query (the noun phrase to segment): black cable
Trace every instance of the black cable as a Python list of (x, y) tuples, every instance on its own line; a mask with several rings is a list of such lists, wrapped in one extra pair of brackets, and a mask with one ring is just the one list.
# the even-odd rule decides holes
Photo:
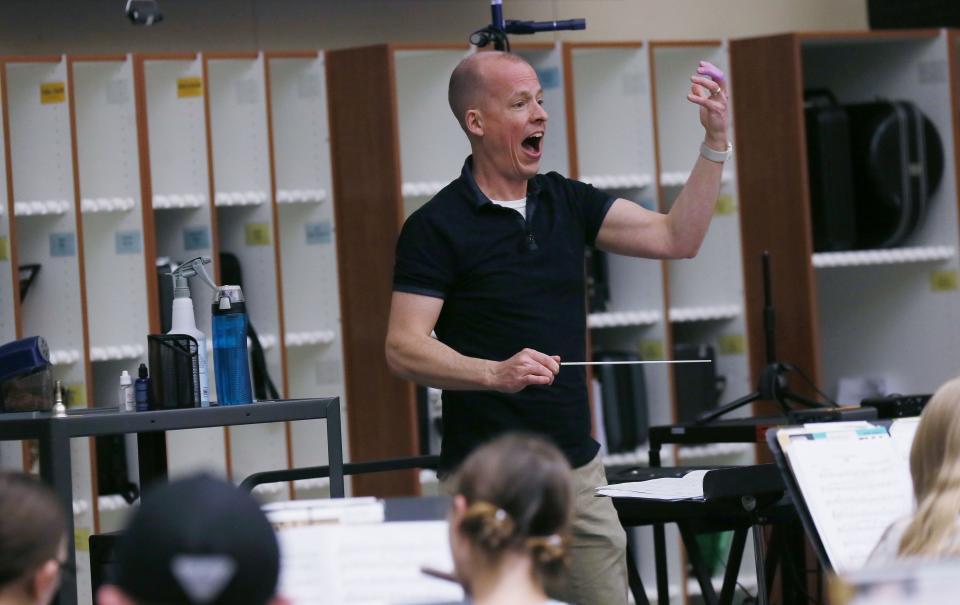
[(800, 375), (800, 376), (819, 396), (825, 400), (825, 402), (835, 407), (840, 407), (838, 403), (821, 391), (819, 389), (816, 385), (800, 368), (788, 363), (782, 363), (782, 366), (789, 371), (793, 371)]
[(495, 48), (507, 52), (511, 52), (509, 39), (505, 32), (491, 25), (476, 31), (471, 34), (469, 39), (470, 43), (481, 49), (492, 42)]
[[(816, 605), (822, 605), (820, 601), (811, 596), (806, 590), (806, 577), (797, 577), (796, 570), (794, 563), (794, 555), (789, 548), (784, 548), (783, 553), (785, 560), (781, 566), (782, 577), (785, 577), (784, 570), (789, 570), (785, 572), (790, 575), (791, 583), (793, 583), (796, 591), (809, 603)], [(804, 576), (808, 573), (808, 569), (804, 568)]]
[[(736, 586), (746, 595), (745, 599), (745, 603), (749, 600), (753, 602), (757, 602), (757, 596), (750, 593), (746, 587), (737, 578), (736, 582)], [(725, 566), (727, 563), (720, 554), (714, 554), (712, 563), (713, 567), (717, 567), (719, 565)]]

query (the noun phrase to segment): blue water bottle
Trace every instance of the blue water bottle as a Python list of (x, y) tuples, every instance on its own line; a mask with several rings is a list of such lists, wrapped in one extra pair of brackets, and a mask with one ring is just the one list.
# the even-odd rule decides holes
[(248, 323), (243, 295), (240, 287), (235, 285), (226, 285), (218, 288), (212, 308), (213, 349), (217, 397), (219, 405), (229, 405), (251, 403), (252, 398), (247, 346), (247, 327)]

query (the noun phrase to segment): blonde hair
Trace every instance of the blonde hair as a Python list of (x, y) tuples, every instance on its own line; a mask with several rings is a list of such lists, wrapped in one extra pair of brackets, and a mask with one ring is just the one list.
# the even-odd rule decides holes
[(954, 378), (940, 387), (925, 407), (913, 441), (910, 456), (910, 466), (917, 508), (899, 543), (898, 554), (902, 556), (939, 557), (960, 555), (960, 534), (957, 530), (960, 513), (960, 378)]

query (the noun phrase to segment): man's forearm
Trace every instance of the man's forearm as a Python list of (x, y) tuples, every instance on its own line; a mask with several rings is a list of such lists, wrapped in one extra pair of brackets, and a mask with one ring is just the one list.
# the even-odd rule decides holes
[(394, 373), (422, 385), (451, 390), (479, 390), (491, 388), (491, 376), (494, 362), (462, 355), (438, 340), (428, 336), (417, 336), (400, 339), (388, 340), (386, 347), (386, 356), (388, 364)]
[(714, 211), (716, 202), (719, 195), (723, 164), (699, 156), (687, 182), (674, 203), (668, 215), (669, 226), (675, 250), (675, 257), (690, 258), (696, 255), (702, 243)]

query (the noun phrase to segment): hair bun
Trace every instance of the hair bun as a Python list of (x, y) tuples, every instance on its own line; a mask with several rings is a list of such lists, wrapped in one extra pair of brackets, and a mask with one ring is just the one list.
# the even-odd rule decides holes
[(465, 513), (461, 523), (461, 531), (476, 544), (485, 550), (492, 553), (502, 550), (509, 542), (514, 533), (515, 523), (505, 511), (487, 502), (476, 502), (469, 507)]
[(535, 565), (546, 575), (555, 576), (561, 573), (565, 568), (567, 563), (568, 547), (567, 540), (556, 534), (544, 537), (531, 537), (526, 541)]

